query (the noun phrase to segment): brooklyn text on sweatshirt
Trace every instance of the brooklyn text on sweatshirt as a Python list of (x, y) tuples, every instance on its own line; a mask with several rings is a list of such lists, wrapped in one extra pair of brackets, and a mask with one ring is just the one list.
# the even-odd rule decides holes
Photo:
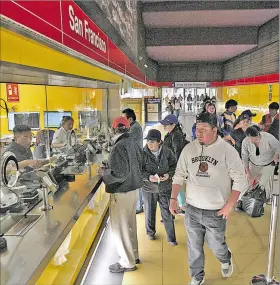
[(217, 141), (208, 146), (201, 146), (196, 139), (184, 148), (179, 159), (173, 180), (173, 184), (183, 185), (185, 179), (187, 178), (186, 189), (186, 203), (195, 207), (208, 210), (217, 210), (222, 208), (227, 202), (231, 194), (232, 189), (240, 192), (244, 192), (247, 186), (247, 182), (244, 167), (236, 150), (221, 138), (218, 137)]

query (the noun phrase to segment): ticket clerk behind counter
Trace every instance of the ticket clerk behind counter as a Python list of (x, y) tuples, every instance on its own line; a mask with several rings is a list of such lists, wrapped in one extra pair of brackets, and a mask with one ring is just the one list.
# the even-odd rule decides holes
[(74, 123), (74, 119), (72, 117), (68, 116), (64, 116), (61, 123), (61, 128), (58, 129), (54, 134), (54, 136), (52, 142), (52, 147), (58, 149), (63, 148), (69, 146), (71, 138), (72, 131)]
[(45, 164), (49, 162), (48, 160), (34, 160), (33, 155), (31, 150), (32, 136), (31, 128), (29, 126), (25, 125), (19, 125), (14, 127), (13, 131), (14, 135), (14, 138), (12, 142), (5, 149), (5, 151), (10, 151), (14, 153), (17, 159), (19, 166), (20, 169), (24, 169), (25, 167), (38, 168)]

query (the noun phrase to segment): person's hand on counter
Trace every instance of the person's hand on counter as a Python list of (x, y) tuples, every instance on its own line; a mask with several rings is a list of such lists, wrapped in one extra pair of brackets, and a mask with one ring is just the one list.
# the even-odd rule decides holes
[(30, 167), (34, 169), (38, 169), (39, 168), (43, 165), (42, 161), (38, 160), (26, 160), (22, 161), (18, 163), (19, 165), (19, 169), (22, 169), (26, 167)]

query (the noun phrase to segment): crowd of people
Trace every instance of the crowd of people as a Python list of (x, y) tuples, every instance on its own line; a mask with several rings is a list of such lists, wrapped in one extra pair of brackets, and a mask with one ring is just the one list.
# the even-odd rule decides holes
[(204, 262), (205, 258), (203, 248), (205, 240), (221, 264), (221, 273), (224, 278), (230, 277), (233, 272), (232, 254), (227, 245), (225, 237), (227, 219), (234, 209), (238, 210), (238, 205), (244, 193), (256, 183), (260, 184), (265, 188), (268, 204), (271, 197), (271, 190), (268, 183), (274, 173), (277, 164), (280, 151), (278, 130), (279, 126), (278, 103), (270, 103), (269, 108), (269, 113), (264, 116), (258, 125), (252, 123), (252, 118), (256, 115), (249, 110), (245, 110), (236, 118), (238, 103), (234, 100), (228, 100), (225, 105), (225, 112), (217, 116), (215, 104), (205, 100), (203, 111), (196, 117), (196, 122), (193, 128), (194, 140), (188, 143), (181, 129), (176, 115), (170, 114), (160, 121), (167, 133), (163, 139), (161, 133), (156, 129), (149, 130), (144, 148), (140, 143), (136, 143), (143, 135), (138, 127), (138, 136), (135, 136), (136, 115), (132, 109), (123, 110), (123, 116), (116, 118), (113, 123), (115, 134), (115, 144), (110, 154), (108, 164), (102, 166), (100, 171), (107, 190), (111, 195), (111, 204), (110, 211), (112, 228), (120, 260), (109, 268), (111, 272), (118, 273), (137, 270), (136, 264), (141, 262), (139, 256), (136, 223), (136, 203), (140, 200), (141, 212), (145, 212), (146, 233), (149, 240), (156, 240), (156, 209), (159, 204), (168, 242), (173, 246), (177, 245), (174, 221), (176, 215), (185, 214), (185, 223), (188, 239), (188, 249), (190, 273), (192, 278), (190, 285), (198, 285), (203, 284), (205, 279)]

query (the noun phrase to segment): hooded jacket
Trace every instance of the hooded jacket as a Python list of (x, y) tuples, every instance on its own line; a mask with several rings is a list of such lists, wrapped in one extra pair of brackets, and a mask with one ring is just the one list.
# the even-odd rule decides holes
[(126, 133), (119, 136), (116, 141), (113, 147), (109, 156), (108, 161), (109, 168), (104, 171), (103, 177), (103, 181), (106, 186), (106, 192), (111, 193), (124, 193), (132, 191), (141, 188), (143, 181), (141, 170), (142, 168), (142, 152), (138, 144), (137, 144), (131, 139), (129, 134)]
[[(158, 158), (152, 153), (146, 145), (143, 151), (143, 158), (142, 169), (143, 181), (144, 183), (142, 189), (145, 191), (154, 193), (171, 194), (172, 182), (172, 178), (175, 172), (177, 161), (175, 156), (172, 151), (163, 145), (160, 150)], [(158, 174), (159, 177), (162, 177), (165, 173), (169, 174), (169, 179), (166, 181), (162, 181), (159, 183), (154, 183), (149, 180), (150, 175), (154, 175)]]
[(143, 131), (141, 125), (136, 121), (135, 121), (131, 123), (130, 130), (130, 136), (132, 140), (136, 141), (140, 148), (143, 149)]

